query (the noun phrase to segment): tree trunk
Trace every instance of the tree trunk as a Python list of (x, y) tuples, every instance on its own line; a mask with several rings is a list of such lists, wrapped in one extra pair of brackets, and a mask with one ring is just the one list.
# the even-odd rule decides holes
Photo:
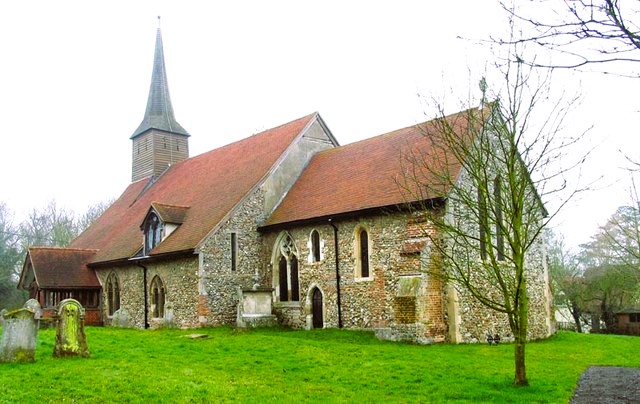
[(519, 337), (517, 336), (515, 346), (515, 379), (514, 384), (518, 386), (528, 386), (528, 381), (526, 375), (525, 350), (526, 342), (519, 341)]
[(525, 347), (527, 339), (528, 319), (528, 297), (526, 289), (526, 281), (523, 276), (518, 293), (516, 317), (517, 315), (516, 330), (514, 330), (515, 344), (515, 377), (514, 384), (518, 386), (528, 386), (528, 381), (526, 375), (525, 352)]
[(582, 333), (581, 321), (580, 320), (581, 315), (581, 311), (577, 304), (574, 302), (572, 302), (572, 306), (571, 313), (575, 323), (576, 327), (576, 332), (578, 333)]

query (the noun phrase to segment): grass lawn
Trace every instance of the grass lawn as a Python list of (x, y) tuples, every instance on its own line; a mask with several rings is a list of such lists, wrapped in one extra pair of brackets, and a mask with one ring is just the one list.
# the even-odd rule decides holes
[[(288, 330), (262, 330), (240, 331), (229, 328), (209, 328), (194, 330), (137, 330), (87, 327), (86, 331), (91, 354), (89, 359), (52, 359), (55, 332), (51, 329), (40, 330), (36, 362), (28, 364), (0, 364), (0, 403), (63, 402), (216, 402), (220, 401), (281, 402), (317, 401), (322, 402), (436, 402), (459, 401), (482, 402), (542, 402), (567, 403), (580, 375), (590, 365), (612, 365), (640, 367), (640, 358), (637, 354), (640, 341), (637, 337), (560, 333), (549, 340), (527, 344), (527, 370), (531, 386), (524, 388), (513, 387), (513, 346), (508, 344), (496, 346), (478, 345), (442, 345), (422, 346), (378, 341), (371, 333), (339, 330), (294, 331)], [(207, 339), (190, 339), (182, 336), (193, 333), (208, 334)]]

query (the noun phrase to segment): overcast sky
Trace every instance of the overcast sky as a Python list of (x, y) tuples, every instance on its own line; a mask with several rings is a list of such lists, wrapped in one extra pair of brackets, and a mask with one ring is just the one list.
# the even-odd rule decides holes
[[(345, 144), (427, 120), (424, 99), (418, 96), (444, 98), (452, 113), (476, 86), (492, 56), (490, 50), (477, 41), (507, 30), (506, 17), (495, 0), (423, 1), (236, 1), (232, 2), (160, 1), (28, 1), (0, 1), (0, 110), (3, 151), (0, 161), (0, 197), (15, 213), (16, 223), (35, 207), (40, 208), (53, 199), (62, 207), (81, 213), (91, 204), (117, 197), (131, 180), (131, 142), (129, 138), (142, 119), (149, 87), (158, 14), (162, 16), (161, 23), (170, 92), (177, 120), (191, 134), (190, 147), (192, 156), (318, 110), (339, 142)], [(586, 180), (605, 174), (597, 189), (570, 206), (557, 223), (572, 246), (585, 241), (618, 206), (627, 202), (628, 173), (618, 149), (638, 157), (640, 116), (636, 99), (640, 89), (634, 80), (601, 75), (561, 73), (556, 85), (572, 91), (580, 87), (584, 101), (564, 131), (575, 134), (594, 124), (589, 144), (599, 144), (584, 174)]]

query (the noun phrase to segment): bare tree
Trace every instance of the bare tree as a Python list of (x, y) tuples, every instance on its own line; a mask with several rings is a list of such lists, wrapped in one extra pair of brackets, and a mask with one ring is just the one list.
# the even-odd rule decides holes
[(640, 62), (640, 31), (638, 16), (640, 9), (640, 2), (631, 0), (537, 0), (528, 2), (515, 1), (509, 2), (499, 1), (502, 6), (516, 22), (520, 22), (522, 29), (520, 37), (504, 39), (494, 38), (495, 42), (503, 44), (527, 43), (551, 52), (552, 61), (547, 63), (531, 60), (523, 60), (533, 66), (576, 69), (592, 65), (609, 65), (619, 62)]
[(76, 223), (77, 233), (79, 234), (89, 227), (94, 222), (110, 207), (114, 200), (113, 199), (103, 202), (99, 202), (95, 204), (89, 206), (84, 214), (77, 219)]
[(549, 272), (552, 282), (552, 288), (555, 307), (561, 311), (568, 311), (574, 322), (576, 332), (581, 333), (583, 317), (589, 298), (586, 281), (583, 276), (583, 270), (574, 254), (570, 253), (567, 249), (562, 238), (549, 231), (546, 238)]
[(77, 229), (75, 217), (73, 213), (58, 207), (55, 201), (50, 201), (48, 205), (42, 209), (33, 209), (28, 216), (20, 225), (21, 242), (24, 252), (30, 246), (67, 246), (77, 234)]
[(11, 308), (16, 307), (23, 297), (21, 292), (16, 289), (16, 285), (19, 272), (19, 265), (21, 257), (20, 250), (18, 229), (13, 225), (11, 213), (5, 204), (0, 202), (0, 308)]
[[(546, 270), (539, 259), (537, 265), (530, 259), (543, 254), (544, 244), (542, 234), (546, 224), (568, 200), (582, 189), (568, 187), (564, 174), (580, 165), (584, 158), (576, 158), (571, 164), (567, 151), (578, 137), (560, 137), (557, 131), (573, 101), (550, 103), (547, 96), (550, 83), (548, 76), (537, 80), (532, 69), (521, 63), (512, 63), (501, 67), (500, 73), (505, 85), (500, 91), (491, 95), (495, 102), (485, 103), (488, 95), (486, 83), (482, 81), (483, 101), (480, 108), (472, 107), (461, 113), (446, 116), (442, 107), (437, 106), (439, 117), (424, 126), (424, 135), (430, 145), (423, 150), (411, 149), (403, 154), (404, 176), (398, 182), (407, 194), (407, 199), (433, 201), (435, 197), (446, 201), (441, 210), (423, 205), (421, 211), (427, 213), (428, 230), (424, 235), (429, 238), (432, 252), (441, 263), (430, 275), (442, 279), (491, 310), (504, 315), (515, 342), (515, 385), (528, 385), (525, 358), (529, 316), (529, 283), (546, 277)], [(534, 111), (544, 105), (544, 118), (533, 123)], [(542, 202), (551, 198), (555, 199), (552, 213), (546, 210)]]

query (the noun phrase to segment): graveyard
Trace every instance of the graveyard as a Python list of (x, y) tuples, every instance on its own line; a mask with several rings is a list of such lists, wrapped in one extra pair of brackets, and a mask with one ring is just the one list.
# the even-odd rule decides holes
[[(240, 329), (225, 327), (184, 330), (173, 328), (151, 330), (111, 327), (84, 327), (86, 346), (77, 345), (73, 354), (59, 355), (61, 334), (79, 336), (79, 329), (65, 316), (66, 328), (51, 326), (37, 330), (33, 361), (0, 363), (0, 402), (148, 402), (206, 402), (230, 400), (245, 402), (298, 401), (351, 401), (368, 402), (397, 401), (568, 402), (581, 373), (590, 365), (640, 366), (640, 361), (628, 352), (634, 352), (638, 340), (628, 336), (590, 335), (561, 332), (550, 339), (529, 344), (527, 354), (531, 385), (527, 388), (512, 387), (513, 344), (417, 345), (376, 340), (372, 332), (331, 329), (305, 331), (276, 328)], [(4, 320), (3, 335), (9, 323)], [(61, 345), (72, 346), (67, 339)]]

